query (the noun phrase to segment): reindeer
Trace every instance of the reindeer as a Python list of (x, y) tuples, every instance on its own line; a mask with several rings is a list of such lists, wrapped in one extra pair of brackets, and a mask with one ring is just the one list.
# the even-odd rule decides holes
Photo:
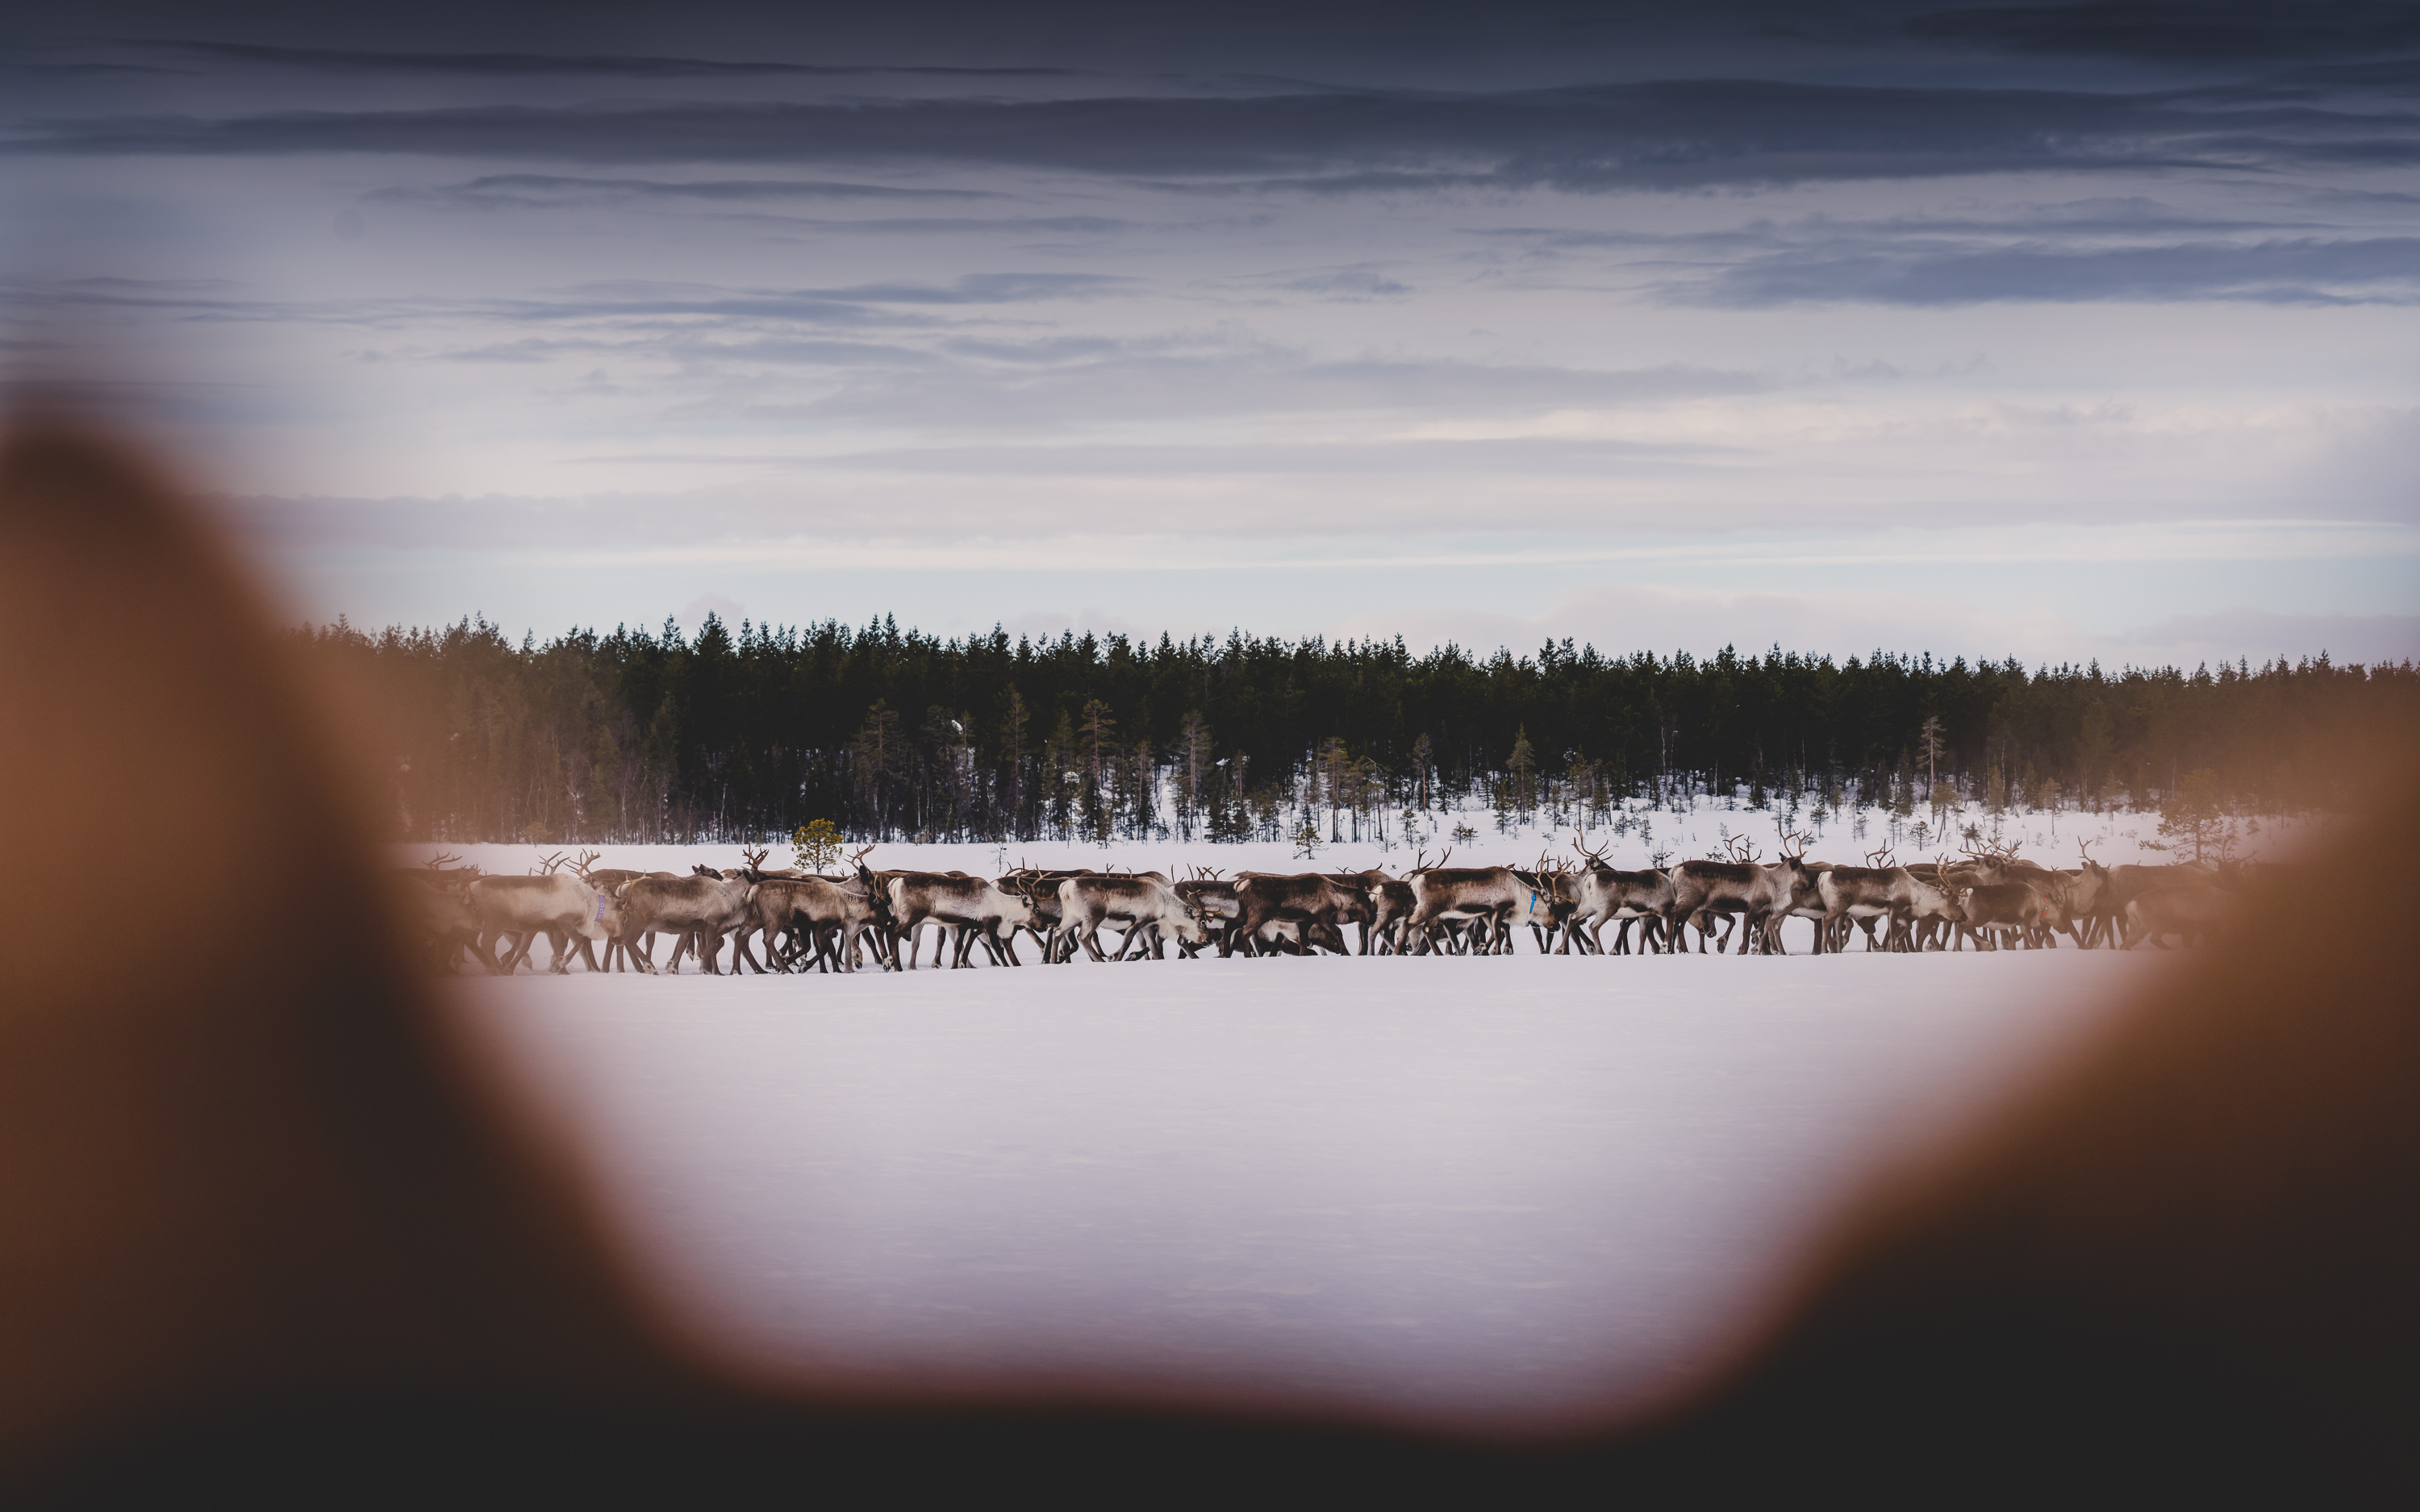
[[(1746, 955), (1753, 941), (1761, 949), (1779, 949), (1778, 920), (1815, 897), (1815, 877), (1799, 853), (1785, 851), (1780, 860), (1768, 866), (1755, 863), (1753, 846), (1739, 846), (1733, 850), (1748, 858), (1736, 861), (1688, 861), (1672, 869), (1673, 900), (1665, 922), (1668, 934), (1689, 919), (1718, 914), (1737, 915), (1743, 919), (1738, 953)], [(1702, 923), (1698, 953), (1704, 953), (1705, 927)]]
[(1568, 869), (1555, 862), (1548, 852), (1544, 851), (1531, 870), (1515, 872), (1534, 885), (1547, 901), (1546, 918), (1542, 922), (1532, 915), (1528, 922), (1540, 954), (1551, 954), (1559, 933), (1566, 948), (1571, 922), (1577, 906), (1577, 889)]
[(2101, 899), (2108, 914), (2120, 920), (2133, 899), (2155, 888), (2182, 886), (2209, 886), (2217, 878), (2215, 869), (2204, 863), (2180, 863), (2165, 865), (2121, 865), (2108, 869), (2108, 877)]
[(1376, 915), (1371, 898), (1363, 888), (1317, 874), (1280, 875), (1247, 872), (1237, 875), (1233, 886), (1239, 905), (1236, 918), (1221, 935), (1221, 954), (1232, 954), (1236, 940), (1253, 938), (1271, 918), (1298, 917), (1315, 920), (1341, 940), (1345, 923), (1361, 923), (1366, 954), (1367, 927)]
[[(1951, 895), (1935, 884), (1916, 878), (1907, 868), (1874, 866), (1857, 868), (1831, 866), (1817, 875), (1817, 889), (1823, 904), (1825, 928), (1819, 933), (1819, 949), (1839, 950), (1845, 946), (1849, 920), (1855, 919), (1865, 927), (1868, 951), (1877, 949), (1870, 920), (1879, 918), (1891, 920), (1886, 949), (1913, 949), (1914, 934), (1901, 927), (1916, 918), (1936, 918), (1955, 924), (1964, 918)], [(1869, 861), (1887, 858), (1888, 851), (1869, 853)]]
[(2089, 949), (2098, 942), (2115, 949), (2118, 926), (2114, 875), (2111, 869), (2089, 856), (2089, 841), (2079, 841), (2079, 865), (2068, 893), (2068, 913), (2071, 922), (2082, 919), (2079, 946)]
[(1430, 931), (1438, 924), (1461, 922), (1479, 927), (1474, 948), (1488, 953), (1511, 953), (1511, 926), (1514, 923), (1553, 923), (1559, 908), (1569, 909), (1542, 877), (1502, 867), (1450, 869), (1441, 866), (1415, 872), (1407, 877), (1417, 902), (1405, 928), (1419, 942), (1416, 953), (1426, 953), (1435, 947)]
[(1639, 952), (1652, 953), (1665, 949), (1665, 918), (1673, 896), (1670, 875), (1658, 870), (1625, 871), (1601, 864), (1600, 858), (1591, 856), (1591, 866), (1577, 878), (1577, 903), (1560, 950), (1567, 953), (1575, 940), (1582, 941), (1591, 953), (1608, 953), (1601, 933), (1607, 921), (1616, 925), (1616, 939), (1609, 953), (1630, 954), (1630, 931), (1634, 921), (1639, 927)]
[(1171, 884), (1156, 872), (1125, 876), (1076, 875), (1061, 882), (1058, 894), (1061, 921), (1047, 949), (1046, 961), (1070, 961), (1078, 943), (1095, 962), (1107, 959), (1097, 941), (1097, 931), (1104, 922), (1118, 921), (1125, 927), (1118, 960), (1139, 942), (1140, 926), (1147, 922), (1156, 926), (1160, 933), (1199, 947), (1209, 939), (1199, 910), (1177, 895)]
[(1373, 872), (1362, 874), (1372, 880), (1368, 892), (1372, 906), (1372, 918), (1368, 928), (1381, 953), (1404, 954), (1407, 948), (1409, 920), (1418, 905), (1417, 897), (1408, 882)]
[[(679, 933), (682, 936), (666, 969), (677, 972), (682, 954), (693, 948), (704, 969), (711, 974), (721, 974), (716, 961), (723, 936), (740, 927), (747, 918), (747, 904), (757, 885), (707, 872), (684, 876), (644, 876), (625, 885), (620, 893), (625, 941), (644, 932)], [(651, 960), (641, 960), (639, 968), (652, 975), (657, 969)]]
[[(1192, 876), (1171, 885), (1178, 897), (1195, 908), (1207, 930), (1220, 936), (1222, 946), (1227, 929), (1239, 915), (1241, 907), (1233, 881), (1220, 878), (1220, 869), (1195, 867)], [(1190, 959), (1199, 948), (1180, 941), (1179, 955)], [(1160, 943), (1154, 941), (1155, 954)]]
[[(969, 966), (968, 950), (974, 939), (981, 938), (998, 964), (1018, 964), (1013, 935), (1004, 941), (999, 932), (1003, 923), (1013, 932), (1032, 924), (1035, 917), (1032, 897), (987, 880), (954, 873), (890, 872), (886, 890), (892, 918), (892, 930), (894, 958), (901, 944), (911, 941), (919, 926), (929, 919), (957, 932), (957, 949), (949, 965), (954, 969)], [(937, 949), (935, 968), (941, 967), (941, 952)], [(912, 969), (914, 959), (911, 948), (906, 969)]]
[(527, 957), (538, 933), (548, 933), (554, 945), (549, 971), (567, 975), (569, 955), (562, 942), (574, 935), (584, 941), (609, 939), (620, 927), (619, 903), (575, 877), (557, 875), (551, 870), (539, 875), (482, 877), (469, 884), (465, 900), (480, 925), (483, 952), (489, 950), (489, 942), (513, 937), (516, 944), (492, 968), (499, 974), (511, 975)]
[(1380, 869), (1373, 868), (1357, 872), (1327, 874), (1329, 880), (1358, 894), (1365, 908), (1352, 918), (1358, 931), (1358, 954), (1367, 955), (1373, 953), (1373, 942), (1383, 948), (1387, 929), (1402, 917), (1401, 909), (1382, 902), (1388, 888), (1404, 886)]
[[(800, 959), (811, 955), (817, 971), (855, 971), (861, 962), (866, 943), (870, 941), (878, 965), (888, 964), (883, 946), (891, 932), (890, 900), (879, 886), (862, 882), (845, 883), (813, 875), (788, 878), (769, 877), (757, 885), (757, 895), (750, 906), (763, 934), (768, 960), (779, 971), (798, 969)], [(788, 947), (777, 949), (776, 932), (788, 935)]]
[(2123, 916), (2124, 949), (2133, 950), (2149, 940), (2159, 949), (2167, 949), (2166, 936), (2174, 934), (2189, 945), (2207, 941), (2212, 932), (2233, 924), (2241, 911), (2241, 901), (2226, 888), (2205, 884), (2182, 884), (2144, 889), (2127, 903)]
[[(594, 861), (598, 857), (593, 853), (586, 853), (587, 865), (580, 871), (582, 879), (599, 891), (618, 898), (621, 888), (645, 875), (670, 877), (670, 872), (650, 873), (623, 869), (595, 868)], [(634, 949), (652, 964), (652, 933), (634, 942), (617, 932), (605, 942), (603, 970), (625, 970)]]
[(466, 949), (493, 974), (498, 965), (483, 941), (481, 922), (469, 902), (469, 888), (478, 876), (475, 869), (446, 872), (429, 868), (396, 868), (387, 890), (404, 933), (424, 952), (428, 968), (451, 974), (458, 969), (459, 958)]
[(1059, 886), (1069, 877), (1094, 875), (1089, 869), (1048, 871), (1028, 867), (1020, 863), (1018, 868), (995, 880), (1001, 887), (1026, 899), (1033, 912), (1026, 930), (1043, 950), (1046, 963), (1049, 961), (1056, 934), (1062, 922), (1059, 907)]
[(2031, 930), (2047, 930), (2057, 915), (2056, 904), (2040, 888), (2026, 882), (2003, 882), (1961, 888), (1952, 895), (1957, 907), (1964, 917), (1955, 924), (1956, 935), (1952, 949), (1961, 949), (1967, 939), (1974, 939), (1977, 950), (2003, 949), (2003, 938), (2010, 942), (2023, 935), (2032, 948)]

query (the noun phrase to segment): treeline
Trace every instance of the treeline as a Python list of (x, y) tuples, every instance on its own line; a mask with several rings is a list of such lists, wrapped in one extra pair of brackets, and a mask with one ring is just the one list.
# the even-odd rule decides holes
[(397, 837), (431, 841), (531, 840), (558, 843), (760, 840), (825, 817), (858, 840), (1276, 839), (1311, 821), (1335, 839), (1372, 834), (1402, 813), (1484, 801), (1508, 822), (1720, 795), (1751, 807), (1909, 806), (1934, 782), (1993, 807), (2151, 808), (2189, 772), (2210, 771), (2229, 806), (2267, 814), (2327, 808), (2345, 801), (2344, 729), (2408, 720), (2420, 709), (2420, 667), (2304, 663), (2113, 672), (1879, 654), (1839, 661), (1786, 653), (1609, 656), (1568, 641), (1480, 659), (1452, 646), (1416, 656), (1400, 642), (1227, 638), (1139, 643), (1118, 636), (937, 639), (894, 625), (729, 627), (710, 616), (699, 632), (584, 631), (516, 644), (485, 621), (366, 635), (344, 623), (293, 632), (308, 652), (366, 687), (387, 714)]

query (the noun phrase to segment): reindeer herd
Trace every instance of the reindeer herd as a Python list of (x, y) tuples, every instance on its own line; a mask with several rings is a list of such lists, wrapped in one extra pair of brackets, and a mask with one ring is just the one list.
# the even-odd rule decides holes
[[(566, 972), (575, 955), (592, 970), (675, 971), (690, 956), (707, 972), (856, 971), (869, 957), (884, 969), (914, 969), (928, 928), (934, 933), (933, 966), (969, 967), (978, 948), (994, 965), (1021, 965), (1020, 940), (1035, 946), (1040, 962), (1108, 961), (1198, 954), (1504, 954), (1526, 925), (1541, 953), (1621, 954), (1638, 952), (1785, 953), (1781, 927), (1792, 918), (1811, 920), (1815, 953), (1843, 951), (1860, 931), (1869, 952), (2052, 948), (2062, 933), (2082, 949), (2197, 941), (2230, 920), (2243, 869), (2199, 864), (2106, 867), (2084, 854), (2075, 868), (2054, 870), (2019, 857), (2016, 846), (1969, 848), (1961, 858), (1900, 866), (1881, 851), (1856, 868), (1805, 859), (1805, 836), (1784, 835), (1777, 861), (1735, 838), (1719, 856), (1626, 872), (1576, 844), (1577, 863), (1456, 868), (1420, 856), (1407, 872), (1222, 875), (1205, 868), (1180, 881), (1157, 872), (1016, 870), (992, 880), (958, 872), (871, 870), (861, 850), (835, 875), (765, 867), (766, 851), (743, 852), (742, 867), (678, 874), (597, 868), (596, 853), (548, 857), (534, 875), (488, 875), (449, 855), (395, 872), (407, 928), (439, 970), (458, 970), (465, 959), (496, 974), (519, 970), (541, 936), (551, 943), (551, 971)], [(1104, 926), (1116, 930), (1114, 953), (1101, 942)]]

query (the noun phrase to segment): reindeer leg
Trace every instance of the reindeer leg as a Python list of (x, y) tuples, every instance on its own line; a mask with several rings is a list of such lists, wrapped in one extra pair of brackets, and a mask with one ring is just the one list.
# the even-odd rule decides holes
[(519, 932), (513, 936), (515, 943), (504, 963), (504, 974), (512, 975), (527, 961), (535, 941), (536, 931)]

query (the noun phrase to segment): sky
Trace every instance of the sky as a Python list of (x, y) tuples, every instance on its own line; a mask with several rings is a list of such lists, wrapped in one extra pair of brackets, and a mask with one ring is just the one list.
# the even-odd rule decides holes
[(510, 630), (892, 617), (931, 632), (1328, 635), (1523, 651), (1566, 637), (1612, 652), (1764, 648), (2151, 665), (2320, 654), (2362, 661), (2420, 656), (2420, 9), (2408, 5), (1499, 4), (1450, 8), (1249, 1), (1173, 18), (1116, 5), (893, 5), (845, 16), (711, 4), (384, 8), (102, 3), (0, 24), (0, 357), (11, 394), (134, 428), (203, 485), (302, 617), (427, 625), (478, 613)]

